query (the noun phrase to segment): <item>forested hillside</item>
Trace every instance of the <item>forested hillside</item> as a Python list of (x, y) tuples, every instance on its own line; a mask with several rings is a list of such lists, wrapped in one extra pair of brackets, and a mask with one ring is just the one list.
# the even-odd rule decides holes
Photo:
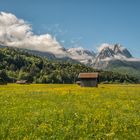
[[(75, 83), (78, 79), (78, 74), (81, 72), (92, 72), (97, 71), (92, 68), (86, 66), (82, 64), (73, 64), (69, 62), (63, 62), (51, 61), (44, 58), (33, 55), (26, 52), (22, 50), (5, 47), (4, 48), (0, 48), (0, 83), (14, 82), (17, 80), (26, 80), (30, 83)], [(123, 75), (116, 72), (100, 71), (97, 72), (99, 72), (99, 82), (112, 83), (112, 82), (121, 83), (137, 83), (139, 82), (137, 78), (125, 74)]]

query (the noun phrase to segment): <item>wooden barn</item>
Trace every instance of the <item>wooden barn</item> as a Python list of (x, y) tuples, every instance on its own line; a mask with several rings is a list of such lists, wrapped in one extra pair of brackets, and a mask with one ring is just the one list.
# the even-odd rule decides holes
[(16, 81), (16, 84), (27, 84), (27, 80), (18, 80), (20, 81)]
[(80, 84), (81, 87), (98, 87), (98, 73), (80, 73), (78, 77), (80, 80), (81, 81)]

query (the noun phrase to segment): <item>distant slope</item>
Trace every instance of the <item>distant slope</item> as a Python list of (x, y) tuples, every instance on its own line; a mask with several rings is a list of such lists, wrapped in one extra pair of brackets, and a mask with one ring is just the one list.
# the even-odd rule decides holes
[(138, 77), (140, 80), (140, 62), (135, 61), (137, 62), (128, 61), (130, 62), (126, 61), (123, 61), (117, 60), (115, 61), (110, 61), (107, 68), (105, 69), (107, 70), (117, 72), (124, 74), (128, 74), (132, 76)]

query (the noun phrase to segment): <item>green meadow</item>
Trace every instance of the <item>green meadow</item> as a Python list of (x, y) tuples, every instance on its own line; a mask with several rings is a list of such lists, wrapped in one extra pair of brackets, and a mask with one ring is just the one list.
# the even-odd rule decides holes
[(140, 138), (140, 85), (101, 85), (97, 88), (82, 88), (77, 85), (50, 84), (39, 84), (23, 85), (9, 84), (7, 85), (0, 85), (0, 140), (139, 140)]

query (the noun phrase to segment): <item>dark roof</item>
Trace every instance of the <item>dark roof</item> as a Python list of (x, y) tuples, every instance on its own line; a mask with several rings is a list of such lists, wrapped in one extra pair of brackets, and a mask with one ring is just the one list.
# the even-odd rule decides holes
[(80, 73), (78, 77), (79, 78), (98, 78), (98, 73)]

